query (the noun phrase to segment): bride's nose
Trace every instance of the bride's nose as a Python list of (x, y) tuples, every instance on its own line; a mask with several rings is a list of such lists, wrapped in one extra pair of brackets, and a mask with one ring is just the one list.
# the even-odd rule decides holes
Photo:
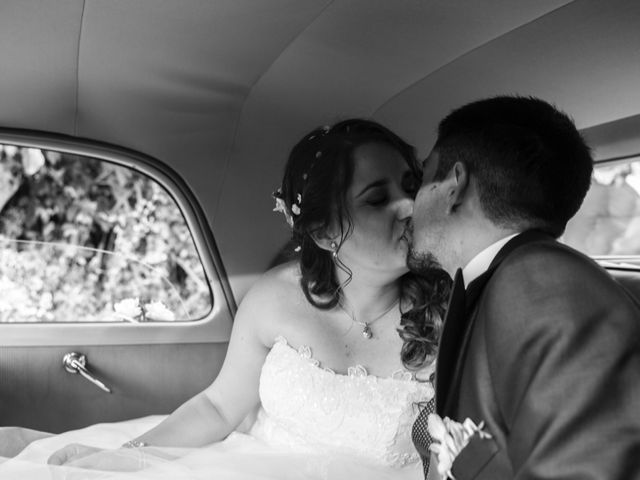
[(412, 198), (407, 196), (397, 201), (396, 210), (396, 215), (399, 220), (405, 220), (411, 217), (413, 212), (414, 202)]

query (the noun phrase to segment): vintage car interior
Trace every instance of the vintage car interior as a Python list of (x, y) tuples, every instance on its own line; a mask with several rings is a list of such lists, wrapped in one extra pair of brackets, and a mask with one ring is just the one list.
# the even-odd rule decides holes
[(472, 100), (498, 94), (535, 95), (552, 102), (572, 116), (593, 149), (597, 165), (592, 188), (582, 210), (568, 227), (564, 240), (596, 258), (640, 299), (640, 3), (634, 0), (487, 0), (480, 2), (441, 0), (56, 0), (2, 0), (0, 8), (0, 423), (59, 433), (94, 423), (167, 413), (213, 381), (224, 358), (235, 309), (252, 283), (270, 266), (289, 238), (286, 223), (273, 212), (272, 192), (278, 184), (290, 147), (311, 128), (351, 117), (373, 118), (394, 130), (427, 155), (439, 120), (455, 107)]

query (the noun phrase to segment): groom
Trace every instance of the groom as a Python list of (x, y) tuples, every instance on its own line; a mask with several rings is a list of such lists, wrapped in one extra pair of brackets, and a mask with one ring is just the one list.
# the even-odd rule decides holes
[[(491, 437), (476, 433), (455, 459), (451, 472), (456, 479), (580, 479), (599, 480), (640, 478), (640, 311), (638, 305), (600, 266), (582, 254), (556, 241), (580, 206), (589, 187), (592, 170), (591, 154), (570, 118), (546, 102), (533, 98), (502, 96), (474, 102), (455, 110), (440, 123), (436, 145), (424, 164), (424, 179), (414, 205), (413, 234), (408, 262), (411, 269), (425, 271), (439, 264), (456, 278), (438, 353), (436, 379), (436, 413), (462, 423), (468, 417)], [(425, 430), (426, 413), (419, 417), (413, 430), (417, 448), (425, 455), (426, 438), (414, 434)]]

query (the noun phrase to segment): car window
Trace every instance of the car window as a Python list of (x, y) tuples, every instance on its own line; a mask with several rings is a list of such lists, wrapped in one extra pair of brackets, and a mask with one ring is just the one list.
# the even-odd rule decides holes
[(93, 158), (54, 151), (0, 144), (0, 322), (172, 322), (204, 318), (213, 306), (211, 292), (189, 228), (177, 204), (166, 188), (149, 176), (130, 167)]
[(568, 224), (563, 240), (570, 245), (590, 255), (613, 261), (637, 263), (640, 258), (640, 158), (636, 157), (625, 161), (606, 162), (596, 164), (590, 189), (579, 212)]

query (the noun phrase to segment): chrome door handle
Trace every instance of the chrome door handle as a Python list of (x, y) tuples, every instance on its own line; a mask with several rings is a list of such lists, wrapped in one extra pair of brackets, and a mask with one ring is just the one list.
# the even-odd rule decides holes
[(80, 375), (107, 393), (111, 393), (111, 390), (102, 382), (93, 376), (86, 368), (86, 356), (75, 352), (69, 352), (63, 356), (63, 366), (67, 372)]

